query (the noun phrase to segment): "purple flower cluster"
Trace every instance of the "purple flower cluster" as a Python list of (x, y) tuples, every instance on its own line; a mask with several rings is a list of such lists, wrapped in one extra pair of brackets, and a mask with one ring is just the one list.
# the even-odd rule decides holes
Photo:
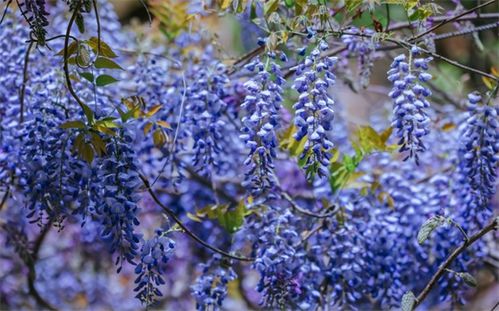
[(371, 29), (367, 28), (361, 30), (355, 27), (353, 27), (348, 30), (348, 34), (343, 34), (341, 37), (342, 42), (346, 45), (349, 54), (358, 58), (358, 63), (360, 80), (360, 84), (364, 89), (369, 85), (372, 68), (374, 64), (374, 54), (376, 47), (371, 36), (376, 33)]
[(135, 153), (131, 146), (134, 140), (130, 134), (125, 132), (122, 136), (122, 140), (108, 143), (108, 157), (101, 160), (94, 169), (94, 175), (90, 184), (91, 202), (89, 208), (90, 213), (101, 225), (101, 237), (109, 245), (111, 254), (117, 252), (116, 264), (119, 265), (118, 273), (121, 269), (124, 261), (134, 264), (134, 259), (138, 252), (139, 236), (135, 231), (135, 227), (139, 225), (137, 204), (140, 199), (139, 189), (142, 183), (138, 175)]
[(220, 173), (225, 156), (227, 137), (225, 132), (228, 126), (224, 116), (227, 104), (223, 101), (229, 81), (226, 71), (226, 67), (222, 64), (217, 62), (208, 63), (212, 55), (206, 55), (206, 64), (194, 72), (192, 79), (187, 89), (186, 100), (186, 119), (189, 124), (193, 142), (193, 149), (194, 155), (192, 161), (193, 166), (200, 171), (210, 175), (212, 168), (216, 173)]
[(496, 186), (499, 145), (498, 116), (499, 107), (493, 105), (493, 102), (487, 103), (483, 103), (480, 93), (472, 93), (468, 95), (468, 109), (469, 115), (463, 127), (460, 139), (460, 169), (466, 181), (470, 187), (473, 199), (470, 203), (470, 208), (477, 207), (487, 207), (489, 201), (495, 192)]
[(320, 294), (317, 290), (317, 285), (321, 282), (320, 269), (316, 261), (313, 250), (308, 254), (303, 248), (299, 233), (302, 228), (304, 221), (286, 209), (278, 210), (270, 208), (259, 221), (250, 220), (243, 234), (253, 242), (253, 253), (255, 260), (252, 266), (261, 275), (256, 288), (261, 295), (260, 304), (265, 308), (275, 309), (290, 308), (308, 309), (317, 304), (320, 299)]
[(139, 293), (137, 293), (136, 297), (149, 307), (153, 304), (156, 298), (162, 296), (162, 294), (158, 287), (166, 283), (161, 275), (164, 273), (164, 266), (169, 260), (172, 255), (176, 243), (162, 234), (162, 232), (156, 232), (156, 235), (151, 239), (144, 242), (140, 251), (140, 260), (135, 269), (135, 273), (138, 275), (135, 281), (137, 287), (133, 290)]
[[(274, 161), (278, 144), (276, 132), (280, 124), (280, 120), (279, 111), (281, 107), (282, 97), (283, 91), (282, 87), (286, 81), (283, 78), (280, 66), (275, 60), (276, 56), (273, 52), (268, 54), (268, 60), (265, 65), (258, 58), (245, 66), (246, 69), (255, 73), (255, 76), (244, 84), (247, 93), (241, 106), (245, 110), (246, 114), (241, 121), (243, 123), (241, 138), (249, 149), (249, 153), (244, 163), (247, 168), (243, 185), (249, 187), (251, 193), (257, 195), (262, 193), (271, 188), (275, 185), (274, 166)], [(285, 60), (285, 55), (283, 54), (283, 60)]]
[(394, 101), (393, 115), (393, 126), (399, 139), (400, 151), (408, 153), (404, 160), (414, 157), (417, 164), (418, 162), (418, 153), (426, 149), (423, 143), (422, 138), (428, 134), (430, 121), (426, 109), (431, 105), (426, 98), (431, 95), (431, 91), (426, 87), (421, 84), (430, 80), (433, 77), (427, 72), (428, 68), (428, 64), (433, 58), (416, 57), (420, 54), (420, 49), (415, 46), (411, 49), (409, 59), (403, 54), (396, 57), (390, 67), (388, 74), (388, 80), (393, 83), (393, 88), (389, 95)]
[(303, 152), (300, 158), (306, 162), (304, 166), (307, 171), (307, 176), (310, 177), (317, 173), (319, 177), (324, 177), (328, 175), (328, 168), (333, 144), (330, 137), (334, 115), (333, 107), (334, 101), (330, 96), (328, 92), (328, 88), (334, 85), (336, 76), (333, 73), (333, 68), (337, 61), (337, 57), (321, 57), (320, 52), (328, 49), (328, 45), (325, 41), (321, 41), (318, 47), (313, 49), (303, 62), (299, 64), (296, 70), (296, 77), (294, 81), (293, 87), (299, 94), (298, 100), (293, 106), (295, 113), (294, 123), (297, 127), (297, 131), (293, 138), (299, 141), (303, 139), (307, 139)]
[(191, 287), (191, 291), (196, 301), (196, 310), (219, 310), (228, 294), (228, 283), (236, 279), (237, 275), (230, 266), (230, 263), (225, 262), (219, 254), (214, 254), (212, 258), (205, 264), (201, 264), (202, 273)]

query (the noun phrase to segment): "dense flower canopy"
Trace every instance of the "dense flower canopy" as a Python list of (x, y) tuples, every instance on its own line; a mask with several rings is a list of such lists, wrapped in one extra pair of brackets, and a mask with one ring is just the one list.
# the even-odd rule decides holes
[[(485, 36), (498, 25), (486, 21), (499, 18), (499, 12), (476, 14), (494, 0), (473, 7), (456, 0), (440, 5), (424, 1), (276, 1), (194, 1), (154, 0), (145, 9), (151, 22), (122, 26), (111, 3), (105, 0), (3, 0), (0, 28), (0, 297), (1, 310), (48, 309), (136, 310), (141, 308), (217, 310), (222, 309), (344, 310), (442, 308), (465, 303), (478, 274), (497, 267), (495, 231), (499, 224), (496, 193), (499, 156), (499, 73), (486, 49), (497, 47), (497, 36)], [(445, 39), (471, 35), (490, 68), (476, 68), (441, 55), (437, 44)], [(441, 33), (445, 25), (456, 29)]]

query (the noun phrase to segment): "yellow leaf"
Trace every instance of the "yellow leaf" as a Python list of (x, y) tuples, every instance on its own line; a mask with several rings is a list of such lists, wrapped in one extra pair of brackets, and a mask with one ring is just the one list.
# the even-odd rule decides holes
[[(108, 44), (106, 43), (101, 39), (100, 42), (100, 55), (103, 56), (111, 58), (116, 58), (117, 56)], [(96, 54), (99, 49), (99, 42), (98, 38), (94, 37), (92, 37), (88, 40), (88, 44)]]
[(189, 212), (188, 211), (187, 216), (188, 218), (194, 221), (198, 222), (202, 222), (202, 219), (196, 215), (193, 214)]
[(149, 122), (147, 122), (144, 127), (143, 130), (143, 131), (146, 136), (151, 129), (153, 125), (153, 123)]
[(487, 77), (482, 77), (482, 80), (485, 85), (486, 85), (489, 90), (492, 90), (494, 88), (493, 83), (491, 79)]
[(332, 157), (330, 161), (330, 163), (332, 163), (337, 162), (340, 156), (340, 150), (339, 152), (338, 148), (334, 148), (332, 151), (333, 156)]
[(154, 144), (158, 147), (162, 147), (166, 142), (166, 137), (163, 131), (164, 130), (158, 129), (154, 131), (153, 136), (153, 140)]
[(111, 129), (105, 126), (101, 125), (95, 125), (94, 128), (96, 130), (103, 133), (108, 135), (115, 136), (116, 133)]
[(162, 105), (156, 105), (152, 107), (146, 114), (147, 117), (151, 117), (155, 114), (161, 109)]
[(387, 140), (388, 140), (392, 133), (393, 129), (392, 127), (389, 127), (383, 131), (380, 136), (381, 139), (384, 144), (386, 144)]
[(222, 0), (221, 7), (222, 10), (224, 10), (228, 8), (232, 2), (232, 0)]
[(394, 209), (394, 201), (390, 194), (386, 192), (382, 191), (384, 192), (380, 192), (377, 198), (380, 203), (387, 203), (389, 207), (389, 208)]
[[(76, 41), (74, 41), (68, 45), (68, 58), (77, 51), (78, 46), (78, 42)], [(60, 56), (64, 56), (64, 48), (60, 50), (56, 55)]]
[(456, 129), (456, 124), (455, 124), (452, 122), (448, 122), (443, 125), (441, 129), (446, 132), (453, 130), (455, 127)]
[(156, 121), (156, 124), (164, 128), (171, 129), (171, 127), (169, 123), (168, 122), (159, 120), (160, 121)]

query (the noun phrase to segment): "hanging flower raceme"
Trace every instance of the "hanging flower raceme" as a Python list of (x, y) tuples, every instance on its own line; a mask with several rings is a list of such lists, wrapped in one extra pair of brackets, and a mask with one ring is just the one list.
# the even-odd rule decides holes
[(139, 178), (135, 152), (130, 146), (134, 140), (131, 134), (125, 132), (119, 140), (109, 142), (107, 148), (107, 157), (99, 160), (94, 170), (95, 176), (90, 185), (91, 197), (91, 206), (90, 210), (102, 228), (101, 237), (109, 246), (111, 253), (117, 253), (116, 264), (119, 265), (118, 272), (120, 271), (125, 260), (132, 264), (138, 251), (139, 237), (134, 228), (139, 225), (137, 204), (140, 199), (139, 188), (142, 184)]
[[(348, 30), (348, 32), (353, 34), (345, 34), (341, 36), (341, 40), (346, 46), (350, 54), (358, 58), (358, 63), (360, 80), (360, 84), (363, 88), (367, 88), (369, 84), (370, 78), (371, 73), (374, 62), (374, 54), (376, 47), (371, 37), (371, 36), (375, 34), (374, 30), (368, 28), (360, 30), (355, 27), (353, 27)], [(365, 37), (361, 35), (367, 35)]]
[[(70, 171), (69, 162), (78, 160), (71, 157), (69, 150), (69, 138), (66, 132), (59, 126), (65, 118), (64, 114), (56, 108), (50, 106), (50, 93), (45, 90), (41, 90), (32, 94), (31, 103), (34, 107), (31, 111), (31, 117), (25, 122), (21, 140), (23, 144), (20, 153), (20, 181), (26, 197), (26, 204), (29, 210), (28, 217), (38, 223), (55, 221), (59, 223), (72, 213), (69, 208), (71, 203), (77, 198), (79, 191), (78, 183), (70, 183), (66, 173)], [(71, 173), (79, 173), (75, 171)]]
[(172, 255), (175, 247), (175, 242), (169, 238), (168, 238), (159, 230), (152, 239), (145, 241), (140, 251), (140, 260), (135, 269), (135, 273), (138, 275), (135, 281), (137, 287), (133, 290), (137, 293), (136, 298), (140, 299), (143, 303), (150, 307), (158, 297), (162, 296), (162, 294), (158, 287), (166, 283), (161, 275), (164, 273), (164, 267)]
[(468, 108), (469, 114), (461, 134), (460, 157), (461, 171), (466, 181), (471, 188), (474, 207), (486, 207), (496, 188), (495, 184), (497, 176), (499, 141), (498, 107), (493, 105), (491, 100), (489, 103), (483, 103), (482, 98), (479, 93), (472, 93), (468, 95)]
[(332, 130), (332, 122), (334, 118), (334, 113), (333, 109), (334, 101), (328, 93), (328, 88), (335, 83), (335, 76), (332, 71), (337, 61), (337, 57), (327, 57), (321, 58), (320, 51), (324, 51), (328, 49), (328, 45), (325, 41), (321, 41), (318, 48), (313, 49), (310, 55), (297, 67), (296, 71), (297, 77), (294, 82), (293, 88), (299, 93), (298, 101), (294, 104), (295, 114), (294, 123), (297, 127), (297, 131), (293, 138), (299, 141), (303, 139), (307, 139), (303, 152), (300, 158), (306, 162), (304, 166), (307, 171), (307, 175), (310, 179), (316, 172), (321, 177), (327, 176), (329, 163), (331, 156), (331, 151), (333, 144), (330, 137)]
[(230, 266), (230, 263), (225, 263), (222, 259), (221, 255), (215, 253), (208, 263), (201, 265), (202, 273), (197, 279), (193, 286), (191, 286), (191, 291), (196, 301), (196, 310), (219, 310), (222, 305), (223, 301), (228, 295), (228, 283), (236, 279), (237, 275)]
[(194, 167), (204, 173), (210, 175), (213, 168), (219, 174), (222, 163), (227, 156), (224, 153), (224, 144), (227, 140), (227, 133), (224, 133), (228, 126), (224, 116), (226, 108), (226, 104), (223, 100), (229, 80), (226, 68), (223, 64), (211, 60), (212, 55), (204, 55), (205, 61), (199, 68), (196, 68), (190, 84), (187, 88), (186, 113), (186, 119), (190, 126), (190, 130), (193, 140), (193, 147), (194, 155), (192, 161)]
[[(269, 53), (266, 65), (257, 59), (245, 66), (250, 72), (255, 72), (255, 76), (244, 85), (247, 94), (241, 107), (246, 111), (246, 115), (242, 119), (243, 126), (241, 138), (249, 149), (249, 153), (244, 163), (247, 168), (244, 185), (249, 187), (251, 192), (256, 195), (260, 194), (266, 190), (271, 188), (275, 185), (274, 166), (274, 160), (276, 157), (276, 149), (278, 145), (276, 131), (279, 127), (280, 120), (279, 111), (281, 106), (284, 80), (280, 66), (275, 60), (276, 56), (275, 53)], [(283, 53), (281, 59), (285, 61), (285, 56)]]
[(388, 80), (392, 82), (394, 86), (389, 95), (394, 101), (393, 116), (392, 126), (396, 129), (396, 134), (399, 139), (400, 152), (405, 152), (407, 155), (404, 160), (414, 157), (417, 164), (419, 163), (418, 153), (426, 149), (421, 139), (429, 133), (429, 125), (430, 121), (426, 109), (431, 105), (426, 98), (431, 95), (431, 91), (420, 83), (430, 81), (432, 77), (428, 72), (428, 64), (432, 59), (431, 57), (425, 58), (416, 58), (420, 53), (420, 49), (416, 47), (412, 47), (410, 54), (409, 59), (403, 54), (396, 57), (391, 65), (391, 68), (388, 72)]

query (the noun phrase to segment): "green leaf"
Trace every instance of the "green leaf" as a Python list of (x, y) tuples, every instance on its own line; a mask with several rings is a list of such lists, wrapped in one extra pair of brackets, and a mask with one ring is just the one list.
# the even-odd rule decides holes
[(423, 244), (434, 230), (445, 222), (445, 218), (441, 216), (434, 216), (424, 222), (420, 229), (418, 233), (417, 238), (419, 244)]
[(461, 272), (457, 274), (459, 275), (458, 276), (462, 278), (465, 284), (471, 287), (476, 287), (478, 284), (475, 278), (470, 274), (466, 272)]
[(264, 5), (264, 14), (265, 16), (269, 16), (269, 15), (277, 10), (279, 6), (279, 0), (268, 0)]
[(244, 218), (247, 212), (246, 207), (242, 199), (237, 206), (232, 210), (228, 210), (218, 209), (218, 220), (221, 226), (225, 228), (229, 233), (235, 233), (240, 229), (244, 222)]
[(280, 147), (285, 150), (288, 150), (290, 155), (296, 157), (302, 154), (305, 144), (307, 140), (305, 136), (299, 141), (297, 141), (294, 137), (295, 132), (296, 134), (297, 129), (295, 125), (291, 125), (280, 137)]
[(119, 126), (114, 121), (113, 123), (114, 118), (108, 119), (110, 118), (104, 118), (99, 120), (94, 124), (97, 126), (103, 126), (109, 128), (118, 128)]
[(335, 193), (339, 190), (341, 189), (348, 179), (348, 175), (349, 175), (346, 169), (343, 164), (344, 163), (333, 163), (331, 164), (330, 173), (331, 173), (329, 181), (332, 192)]
[(88, 72), (78, 72), (80, 76), (87, 80), (88, 81), (92, 83), (94, 82), (94, 75), (92, 73)]
[(357, 166), (355, 163), (353, 158), (348, 155), (344, 155), (343, 162), (346, 170), (350, 173), (354, 172)]
[(69, 121), (65, 122), (59, 126), (62, 128), (65, 129), (75, 128), (76, 129), (85, 129), (85, 124), (81, 121), (76, 120), (72, 121)]
[(85, 32), (85, 28), (84, 19), (82, 14), (77, 14), (76, 17), (75, 22), (77, 26), (80, 33), (83, 34)]
[(96, 80), (96, 85), (99, 86), (104, 86), (120, 81), (111, 76), (103, 74), (103, 75), (98, 76)]
[(349, 0), (351, 1), (346, 1), (346, 7), (347, 11), (351, 12), (355, 10), (361, 5), (362, 5), (363, 1), (364, 0)]
[(408, 291), (403, 295), (401, 305), (401, 310), (404, 311), (412, 311), (414, 308), (416, 301), (416, 297), (413, 293), (412, 291)]
[(124, 70), (122, 67), (112, 60), (108, 58), (102, 57), (98, 57), (95, 62), (94, 64), (96, 68), (103, 69), (101, 68), (115, 69)]
[(361, 153), (368, 154), (377, 151), (387, 151), (388, 149), (386, 143), (392, 132), (392, 128), (391, 127), (387, 129), (380, 134), (377, 133), (372, 127), (368, 126), (362, 126), (356, 131), (355, 135), (358, 139), (358, 141), (352, 143), (356, 151), (360, 151)]
[(83, 103), (82, 104), (82, 108), (84, 112), (85, 116), (86, 116), (90, 124), (93, 124), (94, 118), (94, 114), (92, 110), (91, 110), (89, 106)]
[(99, 156), (106, 154), (106, 144), (102, 138), (96, 133), (91, 133), (91, 142), (94, 148), (94, 149)]
[(255, 20), (253, 19), (257, 18), (256, 5), (255, 1), (253, 1), (251, 2), (250, 13), (250, 20)]
[(293, 7), (295, 3), (294, 0), (285, 0), (285, 5), (289, 8)]
[(88, 40), (88, 44), (97, 55), (97, 53), (101, 56), (102, 56), (110, 58), (114, 58), (118, 57), (108, 44), (101, 39), (100, 42), (100, 53), (98, 53), (99, 49), (98, 48), (99, 46), (97, 37), (93, 37)]
[(90, 144), (86, 143), (83, 143), (80, 147), (79, 154), (83, 160), (84, 160), (88, 163), (91, 164), (94, 158), (94, 153), (93, 149)]

